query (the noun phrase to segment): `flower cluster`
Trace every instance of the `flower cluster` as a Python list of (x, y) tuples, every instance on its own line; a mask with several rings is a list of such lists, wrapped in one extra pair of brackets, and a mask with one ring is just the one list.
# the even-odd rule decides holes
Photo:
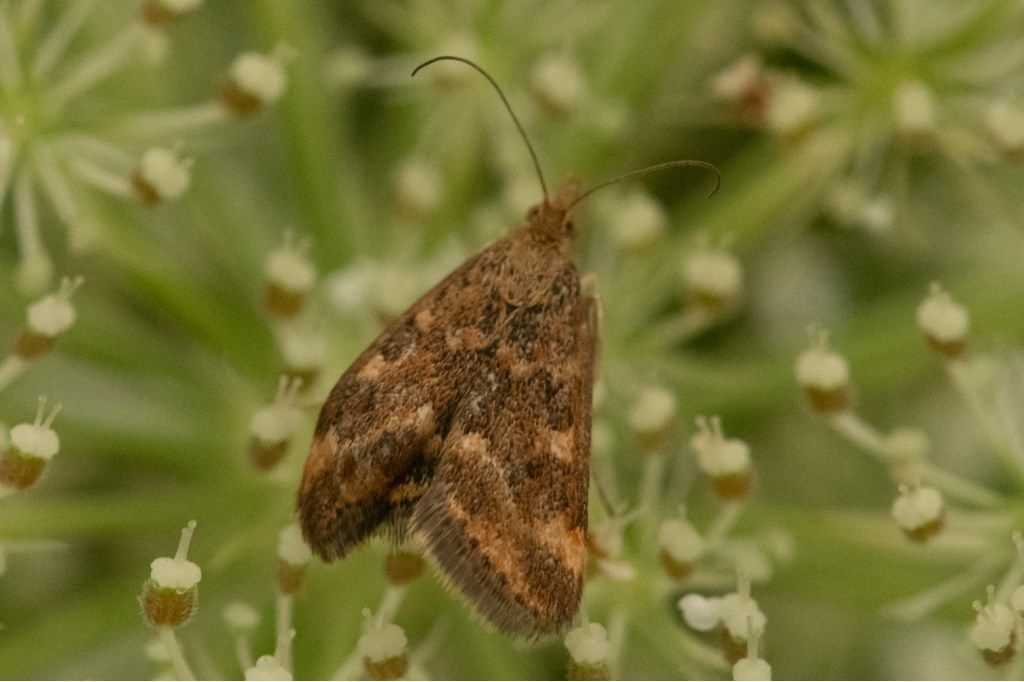
[[(974, 564), (953, 580), (895, 606), (892, 612), (921, 617), (965, 591), (959, 584), (968, 584), (981, 571), (990, 570), (1004, 562), (999, 550), (1016, 522), (1012, 504), (1003, 493), (970, 480), (931, 461), (929, 439), (921, 430), (903, 427), (884, 435), (857, 414), (850, 399), (850, 369), (844, 358), (826, 347), (823, 334), (796, 361), (796, 375), (812, 409), (823, 416), (835, 431), (879, 460), (888, 470), (899, 491), (890, 509), (893, 522), (911, 542), (937, 544), (939, 536), (968, 537), (993, 554), (983, 567)], [(916, 310), (916, 321), (927, 345), (941, 361), (952, 384), (963, 399), (994, 460), (1008, 476), (1019, 480), (1024, 473), (1024, 452), (1013, 416), (1000, 407), (1000, 390), (982, 381), (968, 347), (969, 313), (944, 290), (936, 283)], [(978, 615), (969, 637), (990, 664), (1008, 661), (1016, 653), (1019, 622), (1010, 592), (1019, 581), (1018, 572), (1024, 555), (1011, 562), (999, 591), (990, 588), (987, 604), (975, 604)], [(1021, 548), (1020, 534), (1014, 533), (1015, 543)], [(940, 554), (943, 550), (940, 542), (934, 551)], [(1024, 606), (1024, 590), (1018, 600)]]
[(962, 12), (956, 2), (942, 0), (919, 12), (915, 2), (874, 4), (865, 2), (796, 4), (765, 0), (757, 4), (749, 27), (759, 48), (735, 58), (711, 78), (708, 88), (724, 119), (736, 125), (759, 129), (779, 138), (790, 147), (810, 149), (824, 140), (837, 154), (820, 165), (825, 210), (837, 223), (877, 234), (891, 231), (907, 206), (899, 202), (910, 188), (909, 170), (915, 158), (934, 157), (956, 174), (966, 200), (988, 217), (1005, 218), (984, 182), (983, 172), (995, 164), (1018, 162), (1024, 149), (1024, 127), (1021, 123), (1022, 104), (1007, 76), (1017, 47), (1013, 27), (1019, 8), (989, 6), (976, 12)]
[[(50, 213), (64, 225), (73, 252), (104, 246), (107, 227), (97, 218), (94, 199), (84, 190), (90, 187), (126, 200), (152, 205), (180, 198), (189, 187), (193, 162), (177, 140), (200, 127), (252, 113), (280, 98), (287, 81), (284, 66), (290, 52), (281, 49), (272, 54), (246, 53), (238, 57), (228, 74), (221, 98), (178, 110), (131, 114), (121, 128), (90, 124), (77, 113), (86, 103), (103, 98), (103, 84), (133, 66), (154, 69), (168, 56), (171, 25), (200, 8), (201, 0), (150, 0), (120, 28), (104, 29), (100, 43), (78, 54), (79, 35), (96, 29), (89, 24), (98, 3), (72, 3), (51, 26), (44, 26), (44, 13), (36, 9), (23, 12), (15, 22), (8, 6), (0, 10), (4, 48), (0, 50), (0, 84), (5, 92), (5, 106), (0, 107), (0, 204), (11, 203), (19, 255), (15, 279), (22, 292), (35, 295), (49, 284), (54, 264), (43, 239), (43, 227)], [(32, 38), (45, 27), (48, 31), (37, 45)]]

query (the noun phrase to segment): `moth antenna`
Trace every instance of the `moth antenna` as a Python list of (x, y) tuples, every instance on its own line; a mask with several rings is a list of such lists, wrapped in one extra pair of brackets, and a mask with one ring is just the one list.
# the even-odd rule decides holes
[(622, 181), (672, 168), (683, 167), (695, 167), (702, 168), (712, 171), (715, 176), (715, 186), (709, 195), (709, 198), (717, 192), (721, 185), (722, 176), (720, 170), (713, 164), (697, 160), (678, 160), (657, 164), (621, 175), (617, 177), (599, 184), (587, 190), (580, 195), (568, 206), (567, 211), (592, 194), (599, 190)]
[(441, 55), (423, 62), (412, 71), (411, 76), (415, 76), (421, 69), (436, 62), (444, 60), (458, 61), (472, 67), (487, 79), (497, 92), (526, 145), (531, 157), (540, 183), (545, 203), (549, 202), (549, 194), (538, 157), (532, 145), (522, 124), (517, 116), (503, 91), (494, 78), (483, 68), (469, 59), (457, 56), (447, 55)]

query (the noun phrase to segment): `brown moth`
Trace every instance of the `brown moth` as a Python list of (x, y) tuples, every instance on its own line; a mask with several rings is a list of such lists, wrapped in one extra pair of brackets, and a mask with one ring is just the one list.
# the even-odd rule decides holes
[[(466, 63), (484, 75), (499, 93), (528, 147), (540, 179), (544, 200), (530, 209), (525, 224), (467, 260), (392, 322), (340, 377), (323, 406), (303, 474), (297, 504), (304, 537), (325, 562), (342, 557), (381, 528), (400, 539), (410, 535), (484, 617), (506, 632), (535, 636), (566, 629), (578, 611), (585, 568), (592, 390), (597, 352), (596, 305), (584, 290), (569, 251), (576, 233), (570, 210), (585, 196), (576, 181), (566, 182), (549, 198), (537, 157), (501, 89), (481, 67), (461, 57), (441, 56), (416, 69), (446, 58)], [(676, 165), (707, 165), (700, 162), (671, 162), (641, 172)]]

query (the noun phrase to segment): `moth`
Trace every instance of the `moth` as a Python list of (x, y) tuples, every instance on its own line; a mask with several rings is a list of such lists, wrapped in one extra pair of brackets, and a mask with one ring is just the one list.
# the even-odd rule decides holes
[[(483, 68), (464, 58), (445, 55), (427, 61), (412, 72), (444, 59), (462, 62), (479, 71), (497, 91), (528, 147), (540, 181), (543, 200), (529, 210), (524, 224), (464, 262), (388, 325), (342, 375), (322, 406), (296, 500), (302, 529), (309, 546), (326, 562), (343, 557), (377, 531), (386, 530), (399, 540), (411, 536), (479, 613), (503, 631), (533, 637), (567, 629), (578, 610), (585, 571), (592, 391), (598, 351), (597, 306), (593, 296), (585, 292), (570, 250), (577, 232), (571, 212), (588, 193), (570, 179), (550, 197), (534, 150), (501, 88)], [(710, 164), (679, 160), (628, 174), (624, 178), (670, 166)]]

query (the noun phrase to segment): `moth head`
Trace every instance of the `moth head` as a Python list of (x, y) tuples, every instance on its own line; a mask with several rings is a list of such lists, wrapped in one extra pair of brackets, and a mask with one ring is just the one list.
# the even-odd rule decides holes
[(581, 194), (580, 183), (577, 179), (570, 179), (561, 185), (553, 197), (532, 206), (527, 213), (526, 219), (534, 228), (557, 238), (573, 238), (576, 234), (576, 230), (571, 209), (574, 204)]

